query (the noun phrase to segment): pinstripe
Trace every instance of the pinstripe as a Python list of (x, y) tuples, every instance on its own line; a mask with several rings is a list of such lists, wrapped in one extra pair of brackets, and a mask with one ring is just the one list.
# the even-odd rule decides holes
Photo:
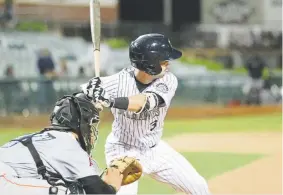
[[(113, 109), (115, 110), (114, 113), (115, 113), (114, 116), (114, 125), (112, 126), (117, 127), (113, 129), (120, 129), (120, 123), (115, 122), (118, 121), (117, 117), (120, 118), (119, 111), (118, 109)], [(116, 97), (119, 97), (120, 95), (121, 89), (120, 85), (121, 87), (121, 74), (119, 74), (118, 77), (118, 89), (116, 95)], [(112, 131), (115, 136), (118, 137), (119, 133), (118, 131)]]
[(136, 128), (139, 129), (139, 133), (140, 131), (142, 136), (144, 133), (142, 128), (145, 127), (146, 123), (145, 125), (145, 121), (144, 121), (140, 120), (142, 121), (137, 121), (137, 125)]
[(129, 138), (128, 140), (128, 136), (129, 135), (125, 134), (125, 132), (121, 134), (123, 139), (124, 144), (125, 143), (130, 143), (128, 142)]
[[(126, 78), (122, 72), (122, 81), (121, 85), (122, 83), (121, 90), (121, 97), (125, 97), (126, 96), (125, 85), (126, 87), (125, 82)], [(121, 122), (120, 120), (122, 128), (125, 127), (125, 120), (123, 116), (121, 114), (121, 120), (122, 118)], [(126, 136), (125, 139), (126, 141), (124, 142), (128, 143), (128, 139)], [(123, 132), (122, 136), (125, 136), (125, 130), (124, 133)]]
[(168, 184), (174, 187), (174, 189), (179, 190), (183, 192), (187, 192), (186, 191), (181, 185), (181, 187), (177, 184), (179, 183), (178, 181), (180, 180), (177, 181), (175, 177), (171, 177), (171, 175), (172, 173), (168, 171), (165, 174), (161, 173), (161, 174), (157, 176), (158, 175), (152, 175), (150, 176), (156, 179), (156, 180), (166, 183), (170, 183)]
[[(121, 74), (119, 74), (119, 87), (117, 97), (122, 97), (123, 81), (123, 75)], [(119, 118), (116, 120), (118, 125), (117, 125), (119, 130), (122, 131), (123, 126), (122, 125), (122, 115), (119, 114), (119, 111), (120, 110), (116, 109), (117, 111), (117, 115), (115, 115)], [(123, 135), (118, 131), (116, 131), (116, 134), (118, 138), (119, 136), (119, 140), (124, 141), (123, 139), (124, 139)]]
[(117, 84), (115, 80), (113, 80), (107, 84), (103, 84), (104, 89), (106, 89), (109, 88), (107, 89), (117, 87)]
[[(130, 127), (132, 135), (133, 135), (133, 137), (136, 132), (139, 138), (140, 137), (140, 133), (138, 129), (136, 128), (135, 127), (135, 122), (134, 120), (130, 120)], [(132, 77), (132, 73), (130, 76), (130, 86), (135, 84), (134, 82), (134, 78)], [(137, 93), (136, 88), (137, 87), (132, 87), (132, 90), (131, 95), (133, 95)], [(136, 144), (135, 142), (134, 145)]]
[(104, 79), (102, 83), (104, 84), (102, 85), (109, 85), (107, 84), (112, 83), (113, 80), (117, 79), (117, 76), (119, 76), (119, 72), (118, 74), (115, 74), (110, 76), (104, 77)]
[(107, 88), (108, 93), (112, 93), (116, 91), (117, 89), (117, 84), (114, 85), (113, 83), (113, 85)]
[(134, 143), (132, 143), (133, 139), (133, 136), (129, 134), (130, 139), (128, 143), (131, 145)]
[[(131, 84), (131, 77), (127, 76), (130, 74), (128, 73), (124, 73), (125, 80), (124, 87), (123, 85), (124, 89), (125, 92), (123, 96), (126, 97), (130, 95), (130, 91), (131, 87), (129, 87)], [(127, 132), (129, 139), (127, 143), (132, 144), (133, 138), (132, 134), (129, 127), (130, 127), (130, 123), (128, 118), (124, 117), (123, 117), (125, 121), (124, 126), (125, 127), (125, 131)]]

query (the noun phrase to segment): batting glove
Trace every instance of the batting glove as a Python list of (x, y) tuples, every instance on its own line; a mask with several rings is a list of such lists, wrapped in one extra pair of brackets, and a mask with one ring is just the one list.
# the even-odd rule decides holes
[(111, 107), (113, 103), (113, 98), (111, 98), (107, 92), (101, 87), (97, 88), (94, 92), (94, 96), (93, 94), (94, 101), (99, 103), (103, 105), (101, 106), (107, 107)]
[(100, 87), (101, 89), (101, 81), (99, 77), (95, 77), (90, 80), (89, 81), (86, 85), (82, 85), (81, 87), (84, 94), (90, 99), (94, 99), (94, 92), (98, 90)]

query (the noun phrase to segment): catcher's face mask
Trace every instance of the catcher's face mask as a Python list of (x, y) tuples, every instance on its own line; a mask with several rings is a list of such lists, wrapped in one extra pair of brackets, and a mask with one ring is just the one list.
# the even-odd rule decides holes
[(98, 110), (91, 101), (87, 99), (83, 93), (79, 93), (71, 96), (65, 96), (60, 100), (56, 104), (54, 111), (51, 117), (52, 124), (60, 125), (61, 126), (68, 127), (73, 130), (78, 134), (80, 144), (85, 151), (89, 154), (91, 154), (91, 150), (93, 149), (98, 138), (99, 111)]
[(81, 97), (83, 95), (83, 98), (77, 97), (76, 100), (76, 107), (78, 108), (80, 116), (80, 122), (78, 130), (79, 130), (78, 134), (79, 134), (80, 141), (83, 147), (87, 152), (89, 154), (91, 154), (91, 152), (95, 145), (98, 138), (98, 134), (99, 116), (99, 112), (95, 107), (93, 103), (88, 100), (86, 100), (83, 94), (82, 95), (80, 94)]

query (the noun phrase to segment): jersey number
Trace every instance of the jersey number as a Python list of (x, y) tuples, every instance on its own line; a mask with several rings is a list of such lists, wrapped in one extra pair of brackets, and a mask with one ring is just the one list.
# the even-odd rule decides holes
[(155, 120), (151, 123), (150, 124), (151, 126), (150, 131), (154, 131), (153, 130), (157, 125), (157, 120)]

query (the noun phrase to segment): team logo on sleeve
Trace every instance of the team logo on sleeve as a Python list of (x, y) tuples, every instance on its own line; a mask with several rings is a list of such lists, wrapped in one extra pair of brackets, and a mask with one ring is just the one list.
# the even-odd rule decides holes
[(156, 85), (156, 89), (161, 92), (163, 93), (167, 93), (169, 91), (167, 85), (163, 83), (160, 83)]

